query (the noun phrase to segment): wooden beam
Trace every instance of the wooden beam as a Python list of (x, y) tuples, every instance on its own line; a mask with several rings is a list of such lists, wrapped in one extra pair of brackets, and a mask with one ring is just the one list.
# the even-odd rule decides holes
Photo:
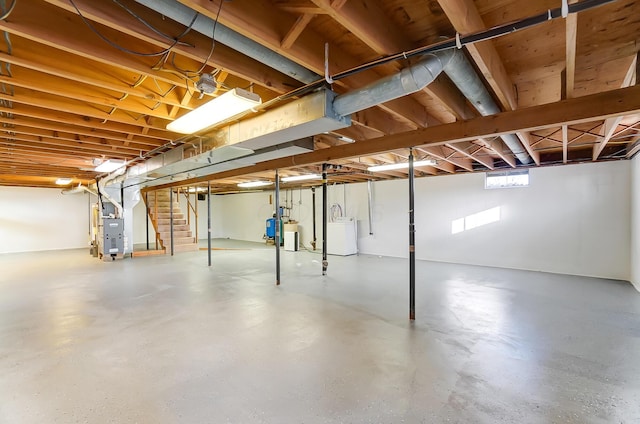
[[(468, 171), (473, 171), (473, 168), (470, 162), (470, 159), (466, 158), (454, 157), (455, 150), (449, 148), (444, 146), (430, 146), (417, 149), (438, 159), (446, 161), (452, 164)], [(451, 153), (448, 153), (444, 150), (448, 148)]]
[(300, 15), (294, 24), (283, 38), (281, 45), (282, 48), (289, 49), (297, 39), (302, 32), (307, 26), (311, 21), (315, 15), (307, 13)]
[[(564, 93), (567, 99), (574, 97), (575, 74), (577, 39), (577, 26), (578, 14), (574, 13), (568, 15), (565, 20), (566, 45), (565, 50), (566, 63), (565, 70), (565, 80)], [(578, 0), (570, 0), (569, 3), (574, 3)]]
[(488, 156), (480, 156), (485, 148), (477, 145), (468, 141), (463, 141), (465, 142), (448, 143), (444, 145), (462, 154), (470, 159), (475, 161), (488, 168), (488, 169), (494, 170), (494, 162), (492, 157)]
[(37, 72), (19, 68), (12, 70), (12, 77), (0, 75), (0, 82), (52, 95), (58, 97), (71, 99), (84, 102), (91, 103), (109, 108), (116, 108), (140, 115), (150, 115), (165, 119), (170, 119), (166, 106), (162, 103), (158, 107), (154, 107), (157, 102), (148, 100), (144, 101), (134, 98), (123, 100), (121, 94), (107, 91), (93, 87), (89, 87), (69, 80), (42, 74)]
[[(618, 126), (624, 117), (625, 116), (617, 116), (606, 119), (602, 128), (601, 133), (602, 138), (598, 141), (596, 143), (593, 148), (592, 160), (596, 161), (601, 153), (616, 131)], [(631, 84), (636, 73), (637, 56), (636, 54), (633, 58), (621, 85), (621, 88), (629, 87)]]
[[(82, 116), (86, 116), (95, 118), (105, 122), (113, 121), (119, 123), (144, 127), (149, 126), (141, 115), (134, 117), (116, 108), (112, 109), (105, 107), (101, 109), (69, 99), (61, 100), (44, 94), (22, 89), (21, 91), (16, 90), (15, 94), (12, 96), (0, 93), (0, 100), (4, 100), (31, 106), (44, 108), (56, 111), (60, 111)], [(167, 135), (173, 134), (167, 131)], [(156, 127), (157, 130), (163, 127)]]
[[(99, 131), (115, 132), (117, 133), (138, 135), (142, 132), (139, 127), (110, 121), (107, 126), (98, 118), (94, 118), (84, 115), (80, 115), (64, 112), (54, 109), (47, 109), (19, 103), (14, 103), (11, 108), (0, 106), (0, 112), (16, 116), (20, 116), (38, 119), (87, 128)], [(149, 129), (145, 138), (154, 139), (167, 142), (173, 139), (173, 133), (156, 129)]]
[(275, 5), (282, 10), (295, 15), (308, 14), (318, 15), (327, 13), (323, 9), (316, 6), (310, 5), (309, 1), (289, 0), (284, 1), (276, 1)]
[[(153, 50), (159, 51), (172, 45), (167, 39), (160, 37), (113, 2), (99, 2), (88, 0), (75, 0), (74, 2), (86, 18), (108, 27), (101, 30), (113, 39), (117, 39), (128, 48), (134, 50), (148, 51)], [(281, 93), (285, 92), (302, 84), (291, 78), (224, 45), (218, 43), (215, 48), (215, 53), (209, 60), (208, 64), (213, 67), (226, 69), (248, 81)], [(211, 38), (192, 30), (182, 38), (188, 45), (177, 44), (170, 49), (180, 55), (179, 62), (183, 69), (198, 69), (202, 64), (202, 60), (207, 57), (211, 46)], [(141, 15), (154, 27), (168, 34), (176, 34), (184, 30), (182, 26), (155, 13), (149, 13), (145, 7), (129, 2), (128, 7)], [(46, 0), (47, 2), (76, 15), (75, 9), (67, 0)], [(181, 77), (178, 85), (184, 88), (185, 84)], [(109, 31), (117, 31), (118, 35), (110, 36)], [(85, 27), (79, 20), (74, 26)], [(169, 73), (158, 71), (160, 75), (170, 75)], [(61, 28), (54, 26), (57, 32), (61, 32)], [(131, 37), (125, 39), (122, 34)]]
[[(416, 46), (405, 36), (403, 29), (392, 22), (377, 3), (358, 1), (347, 1), (311, 0), (378, 54), (386, 55), (408, 50)], [(446, 109), (460, 119), (466, 119), (475, 116), (466, 106), (466, 100), (448, 79), (438, 78), (433, 82), (423, 89), (429, 96), (442, 103)], [(442, 123), (442, 119), (435, 119), (424, 111), (424, 107), (412, 107), (408, 99), (400, 99), (380, 105), (385, 111), (403, 117), (420, 126), (436, 125)], [(398, 64), (389, 65), (390, 72), (395, 72), (399, 69)]]
[(311, 0), (314, 4), (323, 10), (337, 22), (343, 26), (378, 54), (389, 55), (411, 47), (404, 36), (404, 32), (400, 31), (395, 26), (377, 2), (353, 1), (346, 1), (338, 3), (328, 0)]
[(525, 132), (516, 132), (516, 136), (519, 138), (525, 149), (529, 155), (534, 161), (539, 167), (541, 163), (539, 152), (534, 149), (531, 142), (531, 138), (529, 133)]
[(9, 128), (0, 128), (0, 138), (11, 138), (20, 139), (37, 143), (49, 144), (53, 146), (69, 147), (77, 150), (90, 149), (106, 152), (111, 152), (118, 151), (124, 154), (136, 156), (142, 151), (152, 150), (149, 147), (132, 144), (125, 146), (123, 142), (114, 143), (109, 140), (90, 137), (81, 137), (66, 133), (52, 132), (40, 129), (21, 126), (17, 126)]
[(514, 156), (501, 140), (495, 138), (491, 139), (480, 137), (477, 141), (484, 146), (490, 151), (502, 159), (506, 163), (513, 168), (517, 167), (516, 166), (516, 161)]
[[(302, 32), (294, 44), (288, 50), (281, 47), (282, 36), (295, 24), (295, 17), (282, 13), (265, 2), (227, 2), (222, 9), (219, 18), (220, 22), (237, 32), (296, 62), (319, 75), (324, 75), (324, 50), (325, 36), (309, 29)], [(423, 105), (409, 95), (378, 106), (402, 120), (423, 126), (430, 120)], [(335, 84), (350, 89), (358, 88), (379, 80), (383, 76), (397, 72), (397, 65), (379, 66), (374, 72), (373, 70), (361, 72), (355, 76), (342, 79)], [(329, 62), (330, 73), (351, 68), (360, 65), (360, 61), (351, 53), (333, 44), (330, 49)], [(213, 19), (216, 14), (211, 0), (181, 0), (181, 3)]]
[(130, 85), (109, 76), (110, 71), (103, 68), (100, 76), (94, 76), (87, 71), (90, 64), (86, 61), (82, 70), (77, 68), (73, 65), (83, 61), (79, 58), (75, 58), (71, 63), (63, 60), (55, 66), (21, 57), (15, 55), (23, 52), (19, 51), (11, 55), (0, 52), (0, 61), (46, 74), (85, 84), (144, 99), (159, 100), (166, 104), (175, 105), (180, 105), (180, 101), (176, 101), (170, 96), (162, 97), (157, 93), (142, 86), (134, 88)]
[[(519, 110), (511, 111), (465, 121), (425, 128), (350, 144), (346, 144), (299, 155), (263, 162), (256, 165), (222, 172), (180, 182), (184, 184), (192, 184), (210, 180), (275, 169), (283, 169), (315, 163), (328, 162), (338, 159), (370, 155), (405, 148), (449, 144), (456, 142), (473, 140), (482, 137), (487, 138), (522, 131), (531, 131), (560, 126), (564, 124), (571, 125), (612, 117), (640, 113), (640, 85), (581, 97)], [(172, 183), (153, 188), (172, 187)]]
[[(513, 110), (517, 108), (517, 101), (513, 84), (500, 57), (491, 40), (471, 44), (466, 46), (473, 59), (496, 95), (503, 108), (507, 110)], [(463, 35), (485, 30), (486, 27), (473, 0), (437, 0), (457, 32)]]
[(27, 132), (26, 128), (31, 128), (34, 134), (42, 135), (47, 131), (59, 134), (60, 138), (66, 138), (87, 143), (93, 143), (102, 145), (119, 146), (124, 145), (132, 148), (146, 151), (164, 144), (158, 140), (134, 135), (130, 133), (126, 136), (122, 134), (111, 131), (102, 131), (96, 128), (90, 129), (51, 121), (30, 119), (26, 117), (16, 116), (9, 118), (0, 116), (0, 124), (12, 126), (7, 128), (14, 128), (24, 127), (23, 131)]
[(563, 159), (563, 163), (567, 164), (568, 160), (568, 146), (569, 142), (568, 137), (568, 126), (566, 125), (562, 125), (562, 143)]

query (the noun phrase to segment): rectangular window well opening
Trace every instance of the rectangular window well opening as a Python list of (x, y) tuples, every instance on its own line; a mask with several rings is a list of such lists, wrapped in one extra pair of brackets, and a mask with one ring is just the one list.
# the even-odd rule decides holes
[(507, 188), (520, 187), (525, 187), (529, 185), (529, 169), (524, 169), (522, 170), (510, 170), (494, 172), (489, 172), (485, 174), (485, 189)]

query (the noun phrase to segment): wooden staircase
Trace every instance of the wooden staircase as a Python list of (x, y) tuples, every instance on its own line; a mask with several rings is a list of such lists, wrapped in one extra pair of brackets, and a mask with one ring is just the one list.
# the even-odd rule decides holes
[[(157, 236), (157, 240), (161, 247), (169, 254), (171, 247), (171, 215), (170, 196), (169, 189), (150, 191), (146, 197), (147, 205), (147, 209)], [(193, 235), (184, 213), (181, 211), (178, 196), (174, 194), (173, 203), (173, 219), (174, 253), (180, 252), (195, 251), (199, 249), (198, 242)]]

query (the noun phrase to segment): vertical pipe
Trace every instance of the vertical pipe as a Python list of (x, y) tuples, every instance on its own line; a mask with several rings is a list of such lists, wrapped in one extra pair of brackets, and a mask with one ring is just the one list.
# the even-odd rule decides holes
[(326, 275), (326, 271), (328, 266), (327, 255), (327, 165), (325, 162), (322, 166), (322, 177), (323, 189), (322, 218), (323, 222), (322, 229), (323, 236), (322, 247), (322, 254), (323, 258), (322, 265), (322, 276)]
[[(120, 204), (123, 210), (123, 214), (124, 216), (124, 186), (122, 182), (120, 184)], [(124, 218), (123, 215), (121, 218)]]
[(316, 188), (312, 186), (311, 190), (312, 194), (312, 210), (313, 232), (313, 239), (312, 244), (311, 242), (314, 252), (316, 249), (317, 238), (316, 233)]
[(275, 220), (275, 237), (276, 267), (276, 285), (280, 285), (280, 248), (281, 234), (280, 221), (281, 219), (279, 198), (280, 184), (278, 169), (275, 169), (275, 205), (276, 209)]
[(343, 214), (342, 216), (346, 217), (348, 216), (347, 212), (346, 203), (346, 184), (344, 183), (342, 184), (343, 190)]
[(170, 202), (170, 253), (172, 257), (174, 254), (174, 228), (173, 207), (173, 189), (169, 187), (170, 194), (169, 198)]
[(409, 316), (410, 320), (415, 320), (415, 246), (414, 203), (414, 162), (413, 149), (410, 149), (409, 158), (409, 172), (408, 176), (409, 184), (409, 275), (410, 280), (409, 283)]
[(199, 233), (198, 235), (199, 230), (198, 225), (199, 220), (198, 217), (198, 207), (199, 203), (198, 198), (198, 190), (198, 186), (194, 195), (195, 203), (195, 212), (194, 210), (195, 216), (195, 239), (197, 243), (199, 239)]
[(372, 209), (373, 205), (372, 198), (372, 181), (368, 180), (367, 184), (368, 194), (368, 217), (369, 235), (373, 235), (372, 220)]
[(91, 239), (91, 235), (92, 219), (91, 200), (91, 195), (89, 192), (85, 192), (88, 196), (88, 222), (88, 237), (90, 241)]
[(148, 192), (145, 192), (145, 196), (146, 214), (146, 249), (148, 250), (150, 249), (149, 234), (149, 216), (150, 210), (148, 202)]
[(207, 224), (208, 232), (207, 230), (208, 238), (208, 266), (212, 266), (211, 251), (211, 242), (212, 242), (211, 238), (212, 234), (211, 219), (211, 203), (210, 198), (211, 190), (210, 181), (208, 181), (207, 188)]

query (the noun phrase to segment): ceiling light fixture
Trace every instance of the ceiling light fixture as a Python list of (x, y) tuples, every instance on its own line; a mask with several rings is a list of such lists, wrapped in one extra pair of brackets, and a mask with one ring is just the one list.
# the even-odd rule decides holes
[(113, 159), (109, 159), (104, 161), (97, 166), (95, 167), (94, 171), (103, 173), (115, 171), (117, 169), (125, 165), (125, 161), (123, 160)]
[(72, 179), (70, 178), (58, 178), (55, 182), (56, 185), (60, 185), (62, 186), (70, 184), (72, 181)]
[(249, 181), (251, 182), (238, 183), (237, 186), (241, 188), (252, 188), (266, 186), (271, 185), (274, 183), (267, 181)]
[[(384, 171), (404, 169), (408, 169), (409, 165), (408, 163), (395, 163), (393, 164), (389, 164), (367, 167), (368, 171), (375, 172), (380, 172)], [(435, 165), (437, 161), (431, 160), (425, 160), (419, 161), (414, 162), (414, 167), (431, 166)]]
[(281, 181), (286, 182), (304, 181), (305, 180), (320, 179), (321, 177), (320, 175), (316, 174), (304, 174), (302, 175), (290, 176), (281, 178)]
[(262, 103), (260, 96), (256, 94), (240, 88), (234, 88), (189, 112), (167, 125), (167, 130), (183, 134), (191, 134), (212, 126), (216, 124), (238, 115), (255, 107)]

